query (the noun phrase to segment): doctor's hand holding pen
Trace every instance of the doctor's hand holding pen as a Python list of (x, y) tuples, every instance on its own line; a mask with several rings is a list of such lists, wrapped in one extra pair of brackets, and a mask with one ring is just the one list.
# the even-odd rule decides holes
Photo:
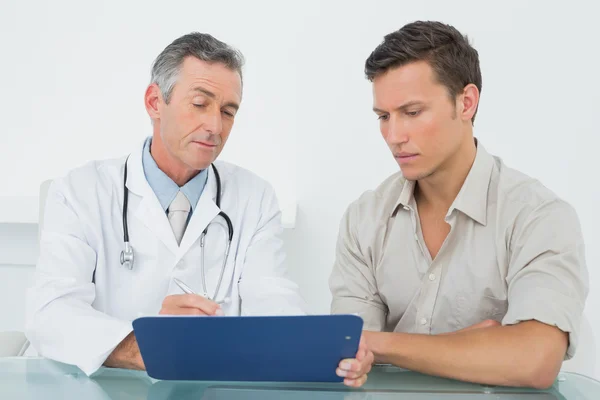
[(164, 315), (195, 315), (218, 316), (223, 316), (224, 314), (221, 306), (228, 298), (218, 302), (213, 301), (196, 293), (188, 286), (183, 282), (177, 278), (173, 278), (174, 281), (184, 293), (180, 295), (173, 295), (167, 296), (164, 300), (159, 314)]
[(159, 314), (164, 315), (195, 315), (218, 316), (223, 316), (224, 314), (219, 304), (206, 298), (196, 294), (190, 294), (186, 293), (167, 296), (164, 300)]

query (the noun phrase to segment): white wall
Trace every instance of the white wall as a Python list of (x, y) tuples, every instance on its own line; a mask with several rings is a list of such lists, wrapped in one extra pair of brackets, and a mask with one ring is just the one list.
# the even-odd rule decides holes
[(38, 252), (37, 239), (37, 224), (0, 224), (0, 331), (13, 330), (24, 330), (25, 290), (33, 281), (34, 266)]
[[(295, 199), (299, 207), (295, 230), (286, 231), (290, 267), (314, 313), (328, 313), (330, 297), (326, 282), (334, 257), (334, 247), (339, 220), (346, 206), (363, 191), (374, 187), (397, 168), (379, 134), (375, 116), (371, 112), (370, 84), (363, 77), (364, 60), (385, 34), (414, 19), (438, 19), (453, 24), (469, 35), (480, 54), (484, 88), (475, 132), (487, 149), (503, 158), (507, 164), (535, 177), (576, 206), (584, 229), (591, 286), (586, 312), (595, 339), (600, 343), (600, 315), (591, 311), (600, 304), (598, 291), (600, 252), (596, 244), (600, 239), (600, 190), (594, 178), (599, 131), (596, 121), (600, 104), (598, 3), (590, 1), (534, 1), (516, 0), (500, 2), (463, 1), (295, 2), (172, 2), (168, 9), (164, 2), (152, 1), (132, 5), (128, 2), (94, 2), (82, 7), (78, 1), (57, 2), (44, 6), (13, 0), (7, 6), (14, 11), (0, 13), (0, 45), (17, 59), (0, 64), (0, 71), (13, 78), (4, 83), (0, 106), (11, 129), (0, 131), (0, 172), (0, 186), (10, 193), (34, 193), (38, 179), (59, 173), (95, 154), (120, 154), (148, 131), (141, 100), (151, 60), (161, 48), (178, 35), (194, 30), (206, 31), (239, 47), (247, 55), (246, 91), (240, 119), (233, 131), (229, 158), (279, 182), (280, 192)], [(19, 302), (6, 303), (5, 296), (19, 291), (30, 277), (30, 269), (0, 266), (0, 321), (11, 321), (19, 328)], [(578, 358), (597, 359), (586, 340)], [(64, 141), (86, 153), (61, 151)], [(11, 247), (0, 247), (0, 257), (13, 257)], [(582, 371), (600, 378), (600, 371), (585, 367)], [(21, 165), (20, 174), (14, 174), (14, 165)], [(32, 16), (28, 11), (44, 8)]]

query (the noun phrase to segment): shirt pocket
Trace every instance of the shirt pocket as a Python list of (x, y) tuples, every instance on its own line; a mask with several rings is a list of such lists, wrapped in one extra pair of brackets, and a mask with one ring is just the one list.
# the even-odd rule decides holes
[(482, 306), (481, 312), (482, 320), (488, 319), (492, 319), (501, 322), (508, 309), (508, 301), (505, 299), (501, 299), (489, 296), (483, 296)]
[(506, 313), (508, 306), (508, 301), (505, 299), (497, 298), (485, 295), (478, 295), (474, 294), (470, 295), (463, 292), (456, 295), (455, 303), (450, 314), (448, 324), (454, 330), (463, 329), (489, 319), (500, 322)]

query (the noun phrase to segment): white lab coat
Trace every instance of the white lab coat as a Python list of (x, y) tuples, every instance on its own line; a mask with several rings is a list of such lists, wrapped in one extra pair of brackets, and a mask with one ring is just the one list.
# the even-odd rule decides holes
[[(88, 376), (97, 371), (111, 352), (132, 330), (132, 321), (140, 315), (157, 315), (167, 294), (183, 293), (171, 278), (177, 277), (197, 292), (202, 293), (199, 238), (206, 226), (211, 222), (206, 239), (205, 259), (208, 293), (212, 296), (220, 273), (226, 244), (226, 226), (215, 203), (216, 186), (214, 173), (210, 167), (207, 183), (178, 246), (166, 215), (143, 173), (142, 145), (129, 157), (127, 186), (129, 193), (128, 222), (130, 239), (135, 255), (133, 271), (120, 265), (120, 253), (124, 249), (122, 219), (124, 158), (90, 163), (53, 182), (49, 190), (34, 285), (27, 294), (27, 337), (39, 355), (80, 367)], [(215, 163), (222, 181), (221, 209), (227, 213), (233, 223), (234, 234), (230, 253), (217, 299), (231, 298), (223, 307), (225, 315), (301, 315), (305, 313), (305, 305), (295, 284), (287, 278), (282, 247), (280, 212), (274, 192), (269, 184), (252, 173), (234, 165), (220, 161)], [(95, 267), (95, 285), (91, 280)], [(211, 344), (198, 341), (199, 346)]]

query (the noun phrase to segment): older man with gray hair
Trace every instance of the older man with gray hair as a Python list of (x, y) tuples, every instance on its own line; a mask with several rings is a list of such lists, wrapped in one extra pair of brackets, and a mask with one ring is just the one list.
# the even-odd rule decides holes
[[(140, 315), (300, 315), (306, 313), (296, 285), (287, 277), (282, 246), (280, 212), (275, 194), (269, 184), (252, 173), (234, 165), (216, 160), (228, 138), (241, 102), (243, 57), (239, 51), (207, 34), (192, 33), (177, 39), (164, 49), (154, 62), (151, 82), (145, 93), (145, 107), (152, 121), (152, 135), (131, 155), (120, 159), (91, 162), (54, 181), (49, 191), (34, 286), (29, 293), (27, 335), (35, 349), (43, 356), (78, 366), (89, 375), (101, 366), (145, 369), (131, 322)], [(348, 386), (361, 386), (374, 358), (362, 342), (355, 359), (342, 360), (337, 371)], [(197, 346), (212, 346), (199, 338)]]

